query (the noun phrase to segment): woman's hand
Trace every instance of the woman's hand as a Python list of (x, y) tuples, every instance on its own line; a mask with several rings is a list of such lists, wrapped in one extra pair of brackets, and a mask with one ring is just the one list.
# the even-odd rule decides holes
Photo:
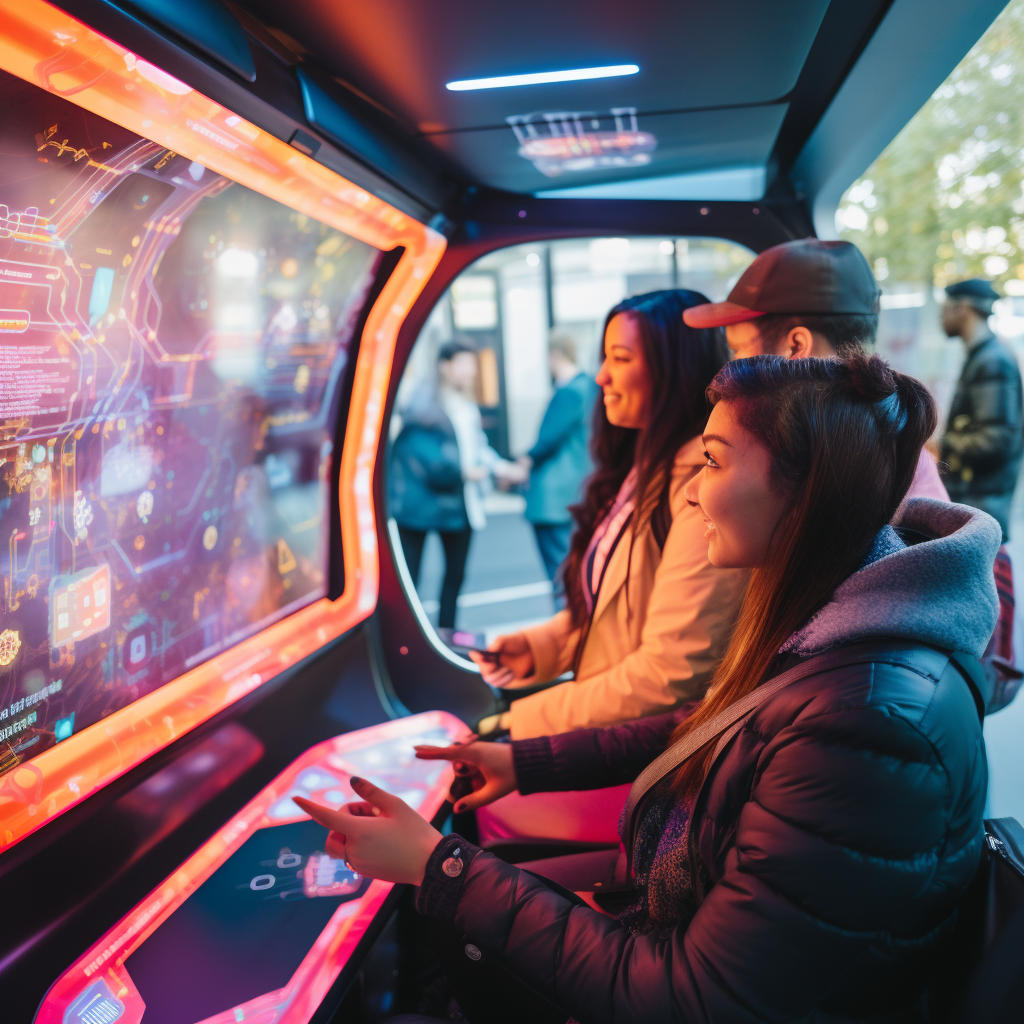
[(493, 471), (496, 478), (501, 482), (505, 484), (518, 484), (525, 483), (529, 475), (528, 467), (521, 464), (518, 462), (503, 462), (496, 465)]
[(518, 789), (511, 744), (474, 742), (469, 744), (440, 747), (421, 745), (414, 748), (418, 759), (451, 761), (456, 774), (449, 796), (457, 813), (474, 810)]
[(498, 664), (493, 663), (477, 652), (471, 651), (469, 656), (479, 666), (483, 680), (490, 685), (499, 688), (519, 685), (523, 685), (532, 680), (535, 670), (533, 653), (525, 634), (521, 632), (513, 634), (500, 636), (491, 643), (487, 650), (498, 655)]
[(325, 850), (331, 857), (345, 861), (355, 871), (369, 878), (418, 885), (422, 883), (428, 859), (442, 836), (418, 813), (399, 798), (358, 777), (351, 777), (350, 785), (363, 802), (347, 804), (337, 811), (295, 796), (293, 801), (315, 820), (330, 830)]

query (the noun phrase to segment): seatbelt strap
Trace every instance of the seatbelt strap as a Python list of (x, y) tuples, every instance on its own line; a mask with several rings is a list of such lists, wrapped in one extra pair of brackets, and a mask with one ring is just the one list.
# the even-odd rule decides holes
[[(687, 759), (717, 737), (721, 737), (715, 751), (714, 760), (720, 755), (750, 713), (792, 683), (842, 666), (878, 661), (883, 650), (888, 656), (882, 660), (892, 660), (892, 640), (883, 647), (877, 643), (851, 645), (808, 659), (764, 683), (683, 738), (647, 766), (633, 784), (624, 808), (622, 836), (630, 875), (632, 871), (632, 855), (640, 816), (638, 812), (646, 796), (667, 776), (674, 773)], [(950, 655), (952, 659), (974, 693), (976, 685), (963, 664)], [(969, 662), (969, 656), (960, 656)]]

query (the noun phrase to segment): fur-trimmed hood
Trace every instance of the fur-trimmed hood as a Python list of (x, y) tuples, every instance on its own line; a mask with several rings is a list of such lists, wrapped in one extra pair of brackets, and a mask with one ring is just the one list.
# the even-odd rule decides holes
[(982, 655), (991, 636), (998, 617), (998, 601), (993, 574), (993, 563), (1001, 541), (1001, 528), (991, 516), (972, 507), (917, 497), (904, 502), (893, 521), (879, 533), (861, 569), (844, 581), (825, 605), (785, 643), (781, 651), (807, 657), (844, 643), (879, 636), (916, 640), (947, 650)]

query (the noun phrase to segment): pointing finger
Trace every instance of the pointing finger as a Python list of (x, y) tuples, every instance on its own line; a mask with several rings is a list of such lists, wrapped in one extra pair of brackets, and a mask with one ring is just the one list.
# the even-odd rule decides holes
[(332, 830), (342, 829), (344, 820), (339, 811), (313, 802), (305, 798), (296, 796), (292, 800), (314, 820)]
[(349, 780), (352, 790), (365, 801), (372, 805), (389, 814), (400, 813), (402, 809), (408, 809), (408, 805), (398, 797), (383, 790), (366, 780), (352, 775)]
[(434, 760), (440, 759), (445, 760), (452, 760), (464, 756), (465, 752), (465, 745), (453, 745), (446, 747), (440, 747), (428, 745), (419, 745), (414, 748), (417, 759)]

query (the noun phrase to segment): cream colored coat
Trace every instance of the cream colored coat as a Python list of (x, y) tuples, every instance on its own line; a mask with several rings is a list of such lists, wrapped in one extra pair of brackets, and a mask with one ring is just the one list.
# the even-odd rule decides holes
[[(521, 739), (613, 724), (663, 712), (703, 694), (726, 647), (748, 579), (747, 570), (717, 570), (708, 562), (704, 518), (683, 498), (683, 487), (706, 463), (699, 435), (681, 447), (674, 462), (670, 495), (672, 524), (661, 551), (649, 523), (642, 528), (633, 546), (627, 602), (626, 575), (630, 548), (628, 531), (616, 547), (607, 566), (576, 679), (512, 702), (510, 715), (511, 737)], [(535, 660), (535, 675), (527, 683), (555, 678), (572, 667), (580, 632), (571, 628), (569, 613), (564, 610), (545, 623), (525, 630)]]

